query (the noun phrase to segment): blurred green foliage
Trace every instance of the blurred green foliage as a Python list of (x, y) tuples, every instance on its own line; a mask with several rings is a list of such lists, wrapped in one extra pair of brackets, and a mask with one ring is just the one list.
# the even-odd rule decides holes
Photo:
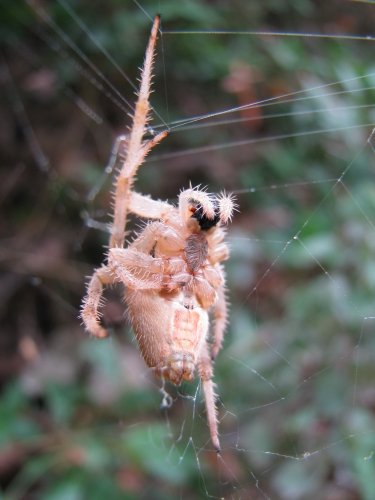
[[(105, 224), (112, 178), (107, 179), (92, 204), (85, 197), (102, 176), (114, 139), (130, 122), (121, 99), (107, 84), (112, 100), (92, 84), (93, 72), (46, 22), (50, 17), (128, 101), (134, 102), (133, 88), (65, 10), (63, 2), (8, 2), (0, 1), (2, 72), (0, 109), (1, 183), (4, 187), (2, 227), (0, 299), (1, 331), (0, 468), (1, 500), (42, 498), (48, 500), (114, 499), (267, 498), (274, 500), (373, 500), (375, 489), (375, 408), (374, 367), (375, 217), (374, 156), (369, 139), (375, 118), (373, 43), (337, 38), (267, 36), (243, 33), (257, 31), (368, 35), (374, 33), (375, 5), (356, 2), (298, 0), (236, 1), (150, 0), (140, 3), (150, 17), (161, 10), (163, 35), (159, 41), (152, 105), (166, 123), (231, 109), (253, 101), (270, 100), (262, 107), (198, 121), (191, 128), (177, 127), (140, 170), (137, 189), (156, 198), (173, 200), (188, 183), (208, 185), (210, 190), (237, 190), (240, 209), (227, 233), (233, 254), (226, 265), (231, 312), (228, 336), (215, 366), (222, 452), (218, 458), (212, 449), (198, 380), (169, 390), (175, 402), (168, 412), (161, 410), (160, 383), (148, 373), (124, 320), (117, 293), (109, 291), (103, 319), (115, 334), (107, 341), (87, 339), (77, 319), (85, 275), (101, 263), (109, 235), (85, 225), (89, 217)], [(150, 29), (150, 20), (134, 1), (86, 2), (78, 0), (68, 3), (131, 80), (136, 83)], [(31, 150), (19, 110), (20, 101), (52, 169), (42, 172)], [(96, 124), (79, 107), (78, 97), (104, 120)], [(234, 31), (230, 34), (182, 34), (189, 31)]]

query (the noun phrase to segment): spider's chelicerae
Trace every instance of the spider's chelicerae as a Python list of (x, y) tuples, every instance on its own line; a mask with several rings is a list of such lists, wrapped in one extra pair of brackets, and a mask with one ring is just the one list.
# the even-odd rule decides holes
[[(165, 130), (147, 142), (142, 139), (148, 122), (150, 109), (149, 98), (155, 44), (160, 20), (158, 15), (154, 22), (145, 58), (139, 94), (135, 110), (132, 129), (126, 144), (126, 157), (117, 178), (114, 200), (114, 219), (111, 231), (107, 264), (96, 270), (87, 288), (87, 295), (83, 302), (81, 316), (87, 330), (96, 337), (104, 338), (109, 334), (100, 323), (98, 309), (101, 303), (103, 287), (121, 281), (125, 286), (125, 298), (131, 322), (144, 360), (157, 376), (178, 385), (184, 380), (192, 381), (196, 365), (202, 382), (212, 440), (216, 450), (220, 450), (215, 402), (214, 385), (212, 381), (212, 363), (221, 347), (227, 320), (227, 307), (224, 285), (224, 273), (221, 262), (228, 258), (228, 248), (224, 241), (225, 232), (222, 226), (230, 220), (235, 207), (232, 197), (224, 194), (214, 196), (196, 188), (180, 192), (178, 207), (136, 193), (132, 189), (136, 171), (152, 148), (169, 134)], [(150, 221), (131, 244), (124, 248), (126, 217), (129, 211)], [(208, 344), (209, 322), (209, 312), (212, 308), (215, 316), (213, 345)]]

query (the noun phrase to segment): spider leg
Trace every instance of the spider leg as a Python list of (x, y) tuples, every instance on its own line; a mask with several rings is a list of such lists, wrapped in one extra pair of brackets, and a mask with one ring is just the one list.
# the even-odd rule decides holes
[(207, 280), (210, 285), (216, 289), (223, 283), (223, 269), (224, 268), (220, 267), (216, 269), (210, 264), (206, 262), (206, 264), (202, 267), (202, 271), (203, 277)]
[(186, 243), (182, 236), (177, 233), (173, 228), (166, 226), (162, 221), (154, 221), (146, 226), (142, 233), (137, 238), (129, 247), (130, 248), (147, 254), (151, 252), (157, 242), (163, 243), (162, 240), (166, 242), (167, 249), (169, 254), (180, 251), (184, 248)]
[(141, 217), (151, 219), (164, 219), (167, 213), (175, 210), (174, 207), (166, 202), (158, 201), (154, 200), (148, 196), (142, 195), (135, 192), (130, 192), (129, 198), (127, 207), (129, 211)]
[(142, 71), (140, 88), (134, 114), (132, 131), (129, 142), (127, 162), (133, 163), (133, 160), (141, 146), (142, 140), (144, 134), (145, 126), (149, 120), (149, 115), (150, 105), (148, 100), (150, 91), (155, 46), (160, 22), (160, 16), (156, 16), (152, 28), (150, 37), (146, 51), (145, 59)]
[(228, 246), (224, 243), (221, 243), (217, 245), (212, 246), (210, 254), (209, 259), (212, 265), (214, 265), (224, 260), (227, 260), (229, 256), (229, 250)]
[(215, 321), (214, 330), (214, 343), (212, 349), (212, 360), (215, 360), (218, 353), (221, 348), (227, 323), (228, 311), (228, 307), (225, 292), (225, 274), (223, 266), (218, 264), (214, 267), (207, 263), (202, 269), (202, 272), (205, 279), (216, 291), (214, 310)]
[(169, 227), (174, 229), (178, 234), (182, 235), (189, 236), (185, 223), (181, 218), (177, 209), (169, 203), (158, 200), (153, 200), (150, 196), (137, 193), (133, 191), (129, 193), (129, 199), (127, 207), (129, 211), (141, 217), (149, 219), (162, 219)]
[(156, 258), (142, 252), (135, 251), (130, 248), (122, 249), (117, 248), (109, 250), (109, 262), (116, 265), (122, 266), (128, 269), (134, 269), (135, 271), (146, 270), (149, 274), (170, 273), (176, 274), (186, 269), (187, 265), (183, 258), (175, 257), (162, 257)]
[(206, 279), (199, 275), (195, 275), (192, 282), (192, 290), (196, 295), (200, 302), (203, 308), (207, 310), (215, 303), (217, 296), (216, 290), (213, 287)]
[(164, 257), (156, 258), (144, 253), (129, 249), (120, 249), (116, 248), (109, 251), (108, 264), (117, 279), (122, 281), (128, 288), (138, 290), (160, 290), (164, 289), (171, 290), (181, 285), (181, 281), (184, 282), (186, 273), (186, 262), (180, 258), (172, 258)]
[(114, 218), (109, 248), (119, 247), (123, 246), (124, 241), (128, 199), (133, 183), (136, 172), (139, 167), (150, 150), (168, 134), (168, 132), (162, 132), (146, 143), (142, 143), (145, 128), (150, 118), (149, 113), (150, 109), (149, 98), (155, 45), (159, 28), (160, 20), (160, 16), (156, 16), (153, 24), (142, 71), (140, 88), (134, 114), (132, 130), (127, 145), (127, 152), (126, 159), (117, 178), (116, 190), (114, 196)]
[(80, 316), (84, 323), (86, 330), (96, 337), (103, 338), (108, 336), (107, 330), (101, 325), (99, 320), (100, 314), (98, 310), (101, 304), (103, 289), (103, 285), (107, 285), (117, 282), (112, 272), (109, 267), (103, 266), (95, 271), (87, 288), (87, 296), (83, 299), (82, 308)]
[(207, 343), (205, 343), (202, 349), (198, 363), (198, 372), (201, 379), (206, 404), (207, 418), (210, 429), (211, 436), (213, 444), (218, 453), (221, 451), (218, 435), (218, 430), (217, 411), (215, 403), (216, 396), (214, 390), (215, 385), (212, 381), (212, 375), (213, 375), (211, 362), (209, 357)]
[(168, 131), (164, 131), (143, 145), (139, 151), (130, 156), (128, 151), (127, 158), (116, 181), (116, 190), (114, 195), (115, 199), (114, 208), (114, 218), (109, 246), (112, 248), (117, 246), (121, 246), (124, 244), (127, 209), (128, 200), (133, 182), (133, 178), (138, 168), (152, 148), (168, 135)]
[(228, 308), (227, 299), (225, 295), (225, 287), (223, 282), (219, 287), (217, 291), (218, 298), (215, 304), (214, 311), (215, 320), (214, 329), (214, 341), (212, 349), (212, 360), (215, 360), (218, 353), (222, 346), (223, 339), (227, 323), (228, 323)]

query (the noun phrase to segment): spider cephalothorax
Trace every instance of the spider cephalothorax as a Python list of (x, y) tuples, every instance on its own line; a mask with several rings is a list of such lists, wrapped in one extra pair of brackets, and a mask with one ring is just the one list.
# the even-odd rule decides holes
[[(156, 375), (177, 385), (183, 380), (192, 381), (197, 366), (205, 397), (209, 425), (214, 446), (219, 451), (219, 445), (214, 388), (212, 380), (212, 363), (221, 347), (227, 320), (227, 305), (225, 297), (224, 271), (220, 262), (228, 258), (229, 252), (224, 240), (225, 232), (222, 226), (230, 220), (235, 207), (232, 196), (214, 196), (198, 188), (185, 190), (180, 193), (178, 207), (137, 194), (132, 189), (135, 173), (150, 150), (169, 133), (164, 131), (149, 141), (142, 141), (149, 115), (150, 106), (148, 101), (154, 48), (160, 21), (158, 15), (154, 22), (146, 55), (132, 129), (126, 145), (127, 154), (117, 179), (114, 203), (114, 220), (111, 232), (107, 264), (96, 270), (88, 286), (88, 294), (83, 303), (81, 315), (87, 330), (96, 337), (106, 337), (108, 333), (100, 322), (98, 309), (101, 301), (103, 285), (122, 282), (125, 286), (125, 297), (131, 322), (144, 360)], [(126, 218), (128, 211), (150, 220), (133, 242), (124, 248)], [(213, 346), (208, 345), (209, 323), (209, 312), (212, 308), (215, 317)]]

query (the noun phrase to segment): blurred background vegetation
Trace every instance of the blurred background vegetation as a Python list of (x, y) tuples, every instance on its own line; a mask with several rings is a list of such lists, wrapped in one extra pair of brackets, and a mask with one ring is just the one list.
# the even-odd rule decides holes
[[(340, 39), (337, 34), (375, 36), (375, 4), (337, 0), (197, 1), (143, 0), (140, 7), (131, 0), (0, 1), (0, 133), (1, 267), (0, 290), (0, 498), (61, 500), (214, 498), (290, 500), (373, 500), (375, 496), (375, 399), (374, 374), (375, 219), (374, 156), (369, 139), (375, 119), (375, 69), (373, 40)], [(211, 445), (199, 382), (167, 388), (176, 400), (167, 414), (161, 410), (160, 383), (147, 371), (124, 317), (120, 289), (107, 291), (103, 321), (114, 332), (109, 340), (89, 340), (77, 318), (85, 280), (102, 261), (109, 234), (102, 230), (108, 218), (112, 177), (103, 176), (114, 140), (130, 123), (126, 101), (134, 103), (134, 89), (84, 31), (82, 22), (134, 83), (138, 77), (151, 25), (150, 17), (161, 11), (163, 31), (228, 30), (233, 34), (164, 34), (159, 42), (152, 104), (164, 122), (187, 119), (293, 93), (288, 98), (175, 128), (140, 170), (137, 190), (172, 202), (188, 183), (208, 185), (211, 191), (237, 191), (240, 208), (227, 232), (233, 255), (226, 265), (231, 311), (229, 330), (214, 371), (218, 394), (222, 454), (218, 458)], [(335, 35), (329, 38), (266, 36), (243, 34), (247, 31), (318, 33)], [(70, 16), (67, 4), (79, 16), (81, 26)], [(102, 186), (93, 201), (89, 199), (96, 186)], [(94, 64), (110, 84), (93, 71)]]

